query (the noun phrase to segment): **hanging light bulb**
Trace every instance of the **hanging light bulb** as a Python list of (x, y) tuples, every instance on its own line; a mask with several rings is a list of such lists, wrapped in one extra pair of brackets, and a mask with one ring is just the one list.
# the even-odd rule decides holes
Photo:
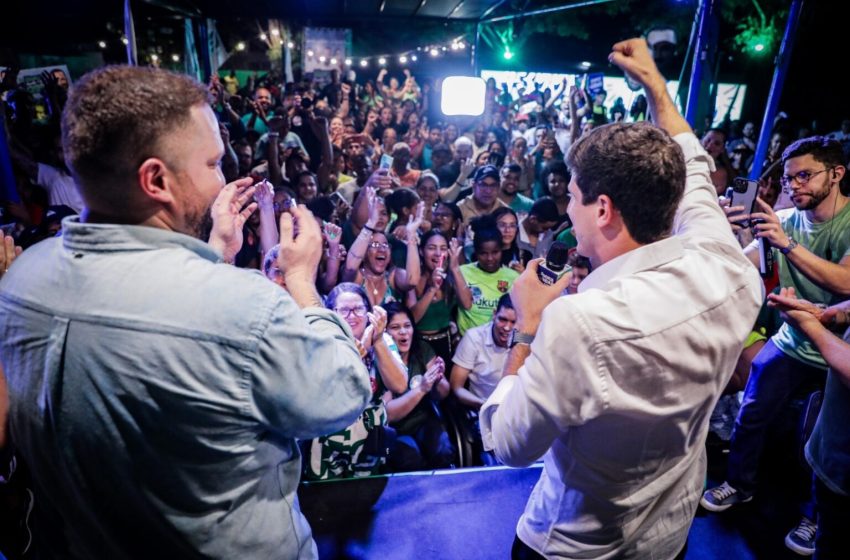
[(266, 41), (268, 37), (267, 36), (265, 33), (261, 33), (259, 36), (260, 40), (265, 41)]
[[(294, 44), (292, 41), (289, 41), (287, 44), (287, 48), (292, 49), (293, 49), (295, 45)], [(281, 39), (281, 43), (283, 42)]]
[(314, 51), (312, 50), (308, 50), (307, 53), (308, 57), (313, 57), (314, 55)]
[(408, 61), (408, 57), (404, 55), (401, 55), (399, 58), (399, 62), (402, 64), (406, 64)]
[(413, 54), (415, 55), (411, 55), (411, 60), (414, 62), (416, 62), (418, 59), (417, 55)]
[(366, 67), (368, 66), (368, 62), (367, 59), (362, 59), (360, 62), (360, 66), (362, 67)]
[(386, 60), (384, 57), (380, 57), (378, 60), (379, 65), (383, 66), (386, 64)]
[(237, 43), (235, 47), (237, 51), (244, 51), (246, 47), (245, 43), (240, 41), (240, 42)]
[(179, 62), (180, 58), (181, 57), (177, 54), (172, 54), (171, 58), (173, 62)]
[(352, 64), (352, 59), (348, 58), (346, 58), (345, 61), (345, 65), (347, 66), (351, 66)]
[(436, 48), (432, 48), (430, 51), (430, 55), (433, 57), (437, 57), (439, 53), (439, 52)]

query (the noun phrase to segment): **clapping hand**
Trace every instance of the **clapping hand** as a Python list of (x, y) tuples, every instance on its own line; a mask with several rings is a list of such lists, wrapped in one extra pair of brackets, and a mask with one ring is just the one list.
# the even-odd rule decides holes
[(211, 206), (211, 216), (213, 224), (208, 243), (222, 254), (225, 262), (232, 262), (242, 246), (243, 238), (243, 227), (247, 219), (259, 207), (255, 201), (248, 204), (256, 189), (251, 184), (254, 179), (247, 177), (228, 184), (222, 189)]
[(372, 312), (366, 314), (370, 322), (366, 328), (361, 339), (361, 343), (366, 350), (370, 348), (381, 339), (385, 330), (387, 322), (387, 313), (381, 306), (374, 306)]

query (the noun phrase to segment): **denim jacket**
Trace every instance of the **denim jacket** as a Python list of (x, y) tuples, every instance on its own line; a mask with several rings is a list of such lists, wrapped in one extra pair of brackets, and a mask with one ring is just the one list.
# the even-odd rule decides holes
[(0, 354), (10, 392), (10, 433), (17, 452), (33, 471), (39, 543), (47, 557), (106, 558), (158, 557), (313, 558), (317, 555), (309, 527), (299, 508), (296, 494), (301, 460), (296, 441), (327, 434), (347, 426), (361, 413), (370, 398), (370, 382), (347, 325), (331, 312), (316, 308), (300, 309), (286, 292), (257, 273), (226, 266), (208, 245), (184, 235), (148, 227), (82, 223), (75, 217), (64, 220), (64, 236), (39, 243), (22, 254), (0, 283)]

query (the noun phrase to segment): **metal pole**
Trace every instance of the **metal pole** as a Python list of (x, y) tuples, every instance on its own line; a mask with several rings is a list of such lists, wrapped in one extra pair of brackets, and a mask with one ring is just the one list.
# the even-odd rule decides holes
[(704, 77), (711, 72), (711, 58), (715, 55), (717, 46), (716, 3), (720, 0), (700, 0), (699, 29), (697, 36), (692, 69), (688, 92), (685, 117), (692, 127), (696, 129), (701, 127), (702, 123), (698, 122), (700, 116), (700, 98), (705, 95), (703, 84)]
[(480, 46), (481, 26), (481, 22), (477, 22), (475, 29), (475, 37), (472, 55), (472, 62), (473, 76), (477, 77), (479, 75), (480, 65)]
[(775, 71), (761, 128), (754, 158), (750, 174), (750, 179), (758, 179), (761, 175), (773, 127), (773, 122), (777, 113), (781, 95), (790, 62), (804, 0), (794, 0), (791, 6), (783, 39), (777, 59)]
[(481, 23), (491, 23), (516, 19), (518, 18), (555, 13), (561, 11), (600, 4), (611, 2), (615, 0), (586, 0), (584, 1), (566, 5), (547, 8), (503, 16), (496, 17), (480, 20)]
[(201, 62), (203, 77), (203, 83), (209, 83), (212, 73), (212, 69), (210, 47), (207, 20), (203, 17), (198, 20), (199, 30), (199, 38), (198, 42), (200, 47)]
[(138, 63), (137, 56), (137, 49), (133, 17), (131, 6), (131, 0), (125, 0), (124, 5), (124, 32), (127, 43), (126, 47), (128, 64), (135, 67)]

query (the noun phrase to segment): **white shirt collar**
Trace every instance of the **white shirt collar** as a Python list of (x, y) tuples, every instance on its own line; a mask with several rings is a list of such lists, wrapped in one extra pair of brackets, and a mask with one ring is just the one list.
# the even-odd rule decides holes
[(579, 285), (578, 292), (583, 292), (590, 289), (603, 289), (612, 281), (631, 274), (656, 267), (681, 257), (684, 249), (680, 238), (673, 236), (645, 245), (627, 252), (605, 263), (592, 271)]

